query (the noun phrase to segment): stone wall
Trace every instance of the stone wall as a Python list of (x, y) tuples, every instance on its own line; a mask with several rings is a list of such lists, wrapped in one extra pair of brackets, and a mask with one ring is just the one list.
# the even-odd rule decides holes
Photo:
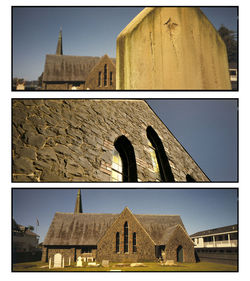
[[(97, 248), (98, 248), (97, 255), (97, 261), (108, 260), (116, 262), (127, 262), (148, 261), (152, 261), (156, 260), (155, 255), (155, 245), (153, 241), (141, 226), (129, 210), (126, 207), (119, 217), (115, 222), (108, 230), (98, 243)], [(126, 221), (128, 224), (128, 252), (124, 253), (124, 225)], [(118, 231), (120, 234), (120, 251), (116, 254), (116, 234)], [(133, 253), (133, 235), (134, 231), (136, 234), (136, 247), (137, 251)]]
[(67, 182), (71, 181), (86, 182), (111, 182), (111, 174), (112, 154), (114, 150), (114, 142), (119, 136), (124, 135), (129, 139), (133, 146), (135, 153), (137, 168), (138, 180), (147, 182), (156, 181), (157, 176), (154, 172), (151, 158), (146, 130), (148, 126), (152, 126), (160, 138), (166, 151), (175, 181), (186, 181), (186, 174), (191, 175), (197, 182), (210, 181), (185, 150), (155, 114), (143, 100), (95, 100), (73, 99), (14, 99), (12, 105), (12, 114), (13, 126), (12, 137), (13, 159), (13, 181), (18, 182), (32, 181), (37, 182)]
[(183, 251), (183, 262), (193, 263), (196, 262), (195, 256), (194, 245), (191, 239), (185, 231), (183, 230), (181, 226), (179, 226), (175, 231), (174, 233), (166, 245), (165, 251), (167, 260), (173, 260), (177, 263), (177, 248), (182, 245)]
[[(91, 71), (86, 80), (86, 89), (95, 90), (115, 90), (116, 88), (116, 70), (115, 66), (107, 55), (104, 55), (101, 60)], [(106, 85), (104, 85), (104, 67), (105, 63), (107, 66), (107, 70)], [(101, 74), (100, 85), (98, 85), (99, 81), (98, 82), (99, 76), (99, 71)], [(111, 77), (112, 74), (112, 79)]]
[(58, 247), (50, 247), (44, 246), (43, 248), (42, 257), (42, 261), (44, 262), (48, 262), (51, 257), (52, 261), (54, 260), (54, 255), (58, 253), (62, 254), (62, 255), (64, 258), (64, 263), (65, 265), (69, 265), (69, 260), (71, 263), (71, 264), (76, 260), (76, 256), (80, 256), (81, 252), (81, 251), (79, 248), (80, 253), (77, 254), (77, 250), (73, 247), (66, 247), (62, 246)]
[(120, 34), (117, 39), (117, 89), (136, 90), (164, 89), (183, 90), (211, 90), (222, 89), (227, 90), (231, 89), (228, 67), (228, 63), (226, 47), (223, 41), (213, 26), (199, 8), (185, 7), (166, 7), (158, 8), (146, 8), (128, 24), (128, 25)]

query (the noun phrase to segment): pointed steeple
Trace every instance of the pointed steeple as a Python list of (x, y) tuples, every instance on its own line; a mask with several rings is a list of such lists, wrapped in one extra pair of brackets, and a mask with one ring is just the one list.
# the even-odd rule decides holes
[(81, 192), (79, 188), (76, 201), (74, 213), (82, 213), (82, 207)]
[(62, 40), (62, 30), (60, 27), (60, 33), (59, 34), (57, 46), (56, 55), (63, 55)]

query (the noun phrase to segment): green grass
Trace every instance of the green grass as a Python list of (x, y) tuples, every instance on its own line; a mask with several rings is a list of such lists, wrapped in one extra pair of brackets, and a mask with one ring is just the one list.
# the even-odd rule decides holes
[(38, 262), (34, 262), (18, 263), (13, 265), (13, 271), (16, 272), (24, 271), (25, 272), (33, 272), (37, 271), (39, 272), (43, 271), (50, 272), (55, 272), (55, 271), (59, 272), (66, 271), (70, 272), (77, 271), (90, 272), (88, 271), (97, 272), (101, 272), (113, 270), (119, 270), (128, 272), (129, 271), (170, 271), (174, 272), (189, 271), (237, 271), (237, 266), (220, 264), (214, 263), (203, 262), (195, 263), (179, 263), (175, 266), (163, 266), (158, 263), (149, 262), (145, 262), (143, 267), (117, 266), (117, 263), (110, 263), (109, 267), (105, 268), (101, 266), (99, 267), (89, 267), (85, 266), (80, 268), (73, 266), (70, 267), (66, 266), (65, 268), (51, 269), (48, 268), (48, 263), (44, 263), (40, 261)]

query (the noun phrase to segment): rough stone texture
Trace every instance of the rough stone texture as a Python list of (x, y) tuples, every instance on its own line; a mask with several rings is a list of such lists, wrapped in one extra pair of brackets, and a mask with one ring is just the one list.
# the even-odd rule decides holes
[[(126, 207), (119, 217), (107, 231), (103, 237), (100, 240), (97, 245), (98, 250), (97, 255), (97, 261), (100, 261), (104, 259), (107, 259), (111, 261), (122, 262), (126, 262), (149, 261), (156, 260), (155, 255), (155, 243), (146, 232), (144, 229), (131, 213)], [(124, 225), (126, 221), (128, 224), (128, 243), (129, 247), (127, 253), (124, 253)], [(120, 249), (119, 253), (116, 253), (116, 234), (118, 231), (120, 234)], [(136, 232), (136, 243), (137, 251), (133, 253), (133, 233)]]
[(150, 125), (157, 133), (161, 140), (166, 151), (175, 181), (186, 181), (186, 174), (191, 175), (197, 182), (210, 181), (171, 133), (150, 108), (144, 100), (95, 100), (73, 99), (13, 99), (13, 133), (12, 137), (13, 157), (13, 181), (18, 182), (34, 181), (51, 182), (107, 182), (111, 181), (112, 154), (114, 149), (114, 142), (119, 136), (124, 135), (129, 139), (133, 146), (135, 153), (137, 168), (138, 180), (147, 182), (156, 181), (157, 177), (153, 169), (146, 130)]
[[(47, 262), (50, 258), (53, 260), (55, 253), (62, 253), (66, 266), (70, 261), (76, 261), (79, 256), (91, 257), (100, 263), (104, 260), (126, 263), (150, 261), (156, 261), (161, 257), (164, 262), (169, 259), (177, 262), (177, 249), (180, 245), (183, 249), (183, 262), (195, 262), (194, 249), (194, 244), (185, 230), (183, 223), (178, 215), (134, 215), (127, 207), (119, 214), (95, 214), (81, 213), (77, 214), (69, 213), (56, 213), (43, 243), (43, 249), (42, 260)], [(124, 252), (124, 226), (127, 221), (128, 228), (128, 251)], [(116, 235), (119, 231), (119, 252), (116, 251)], [(136, 233), (136, 251), (134, 251), (133, 244), (133, 234)], [(161, 248), (163, 252), (159, 252)]]
[(165, 89), (182, 90), (189, 89), (200, 90), (207, 89), (211, 90), (222, 89), (227, 90), (231, 89), (228, 67), (228, 63), (226, 47), (223, 41), (213, 26), (199, 8), (185, 7), (157, 7), (155, 8), (146, 8), (130, 22), (126, 28), (120, 33), (117, 39), (117, 89), (135, 90), (150, 89)]
[[(97, 57), (69, 56), (61, 55), (62, 56), (54, 55), (47, 55), (46, 57), (43, 80), (43, 89), (46, 90), (116, 90), (116, 74), (115, 59), (112, 59), (105, 55), (101, 58)], [(104, 67), (105, 63), (107, 66), (107, 82), (105, 86), (104, 82)], [(101, 76), (100, 85), (99, 84), (99, 72), (101, 72)]]
[(165, 248), (166, 258), (168, 260), (173, 260), (177, 263), (177, 248), (182, 245), (183, 251), (183, 262), (193, 263), (196, 262), (195, 257), (194, 245), (190, 237), (189, 236), (181, 226), (178, 226), (173, 233), (171, 238), (167, 243)]

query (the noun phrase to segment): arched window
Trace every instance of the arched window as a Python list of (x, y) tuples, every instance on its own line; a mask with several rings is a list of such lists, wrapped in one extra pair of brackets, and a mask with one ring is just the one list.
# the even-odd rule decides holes
[(123, 136), (118, 137), (114, 143), (114, 145), (116, 149), (119, 153), (122, 163), (122, 178), (123, 182), (136, 182), (137, 180), (137, 170), (135, 156), (134, 150), (132, 145), (130, 141), (123, 135)]
[(127, 220), (124, 225), (124, 253), (127, 253), (128, 251), (128, 225)]
[(150, 141), (148, 142), (149, 148), (149, 149), (151, 157), (153, 168), (154, 171), (156, 175), (156, 181), (160, 181), (162, 180), (161, 177), (160, 171), (158, 163), (156, 154), (155, 149), (152, 145)]
[(113, 84), (113, 74), (114, 73), (110, 72), (110, 86), (114, 85)]
[(189, 182), (196, 182), (196, 181), (191, 175), (187, 174), (186, 177), (186, 181)]
[(148, 126), (146, 132), (147, 132), (147, 136), (154, 149), (159, 168), (161, 181), (168, 182), (174, 182), (174, 177), (172, 172), (171, 169), (168, 158), (165, 151), (164, 147), (161, 140), (158, 135), (155, 131), (151, 126)]
[(98, 77), (98, 87), (102, 86), (101, 85), (101, 72), (99, 70)]
[(107, 86), (107, 64), (105, 64), (104, 67), (104, 86)]
[(118, 231), (116, 234), (116, 253), (120, 252), (120, 234)]
[(134, 231), (133, 236), (133, 252), (136, 252), (137, 251), (136, 242), (136, 234)]
[(111, 180), (117, 182), (122, 181), (122, 161), (120, 156), (117, 150), (114, 147), (112, 159), (111, 174)]

